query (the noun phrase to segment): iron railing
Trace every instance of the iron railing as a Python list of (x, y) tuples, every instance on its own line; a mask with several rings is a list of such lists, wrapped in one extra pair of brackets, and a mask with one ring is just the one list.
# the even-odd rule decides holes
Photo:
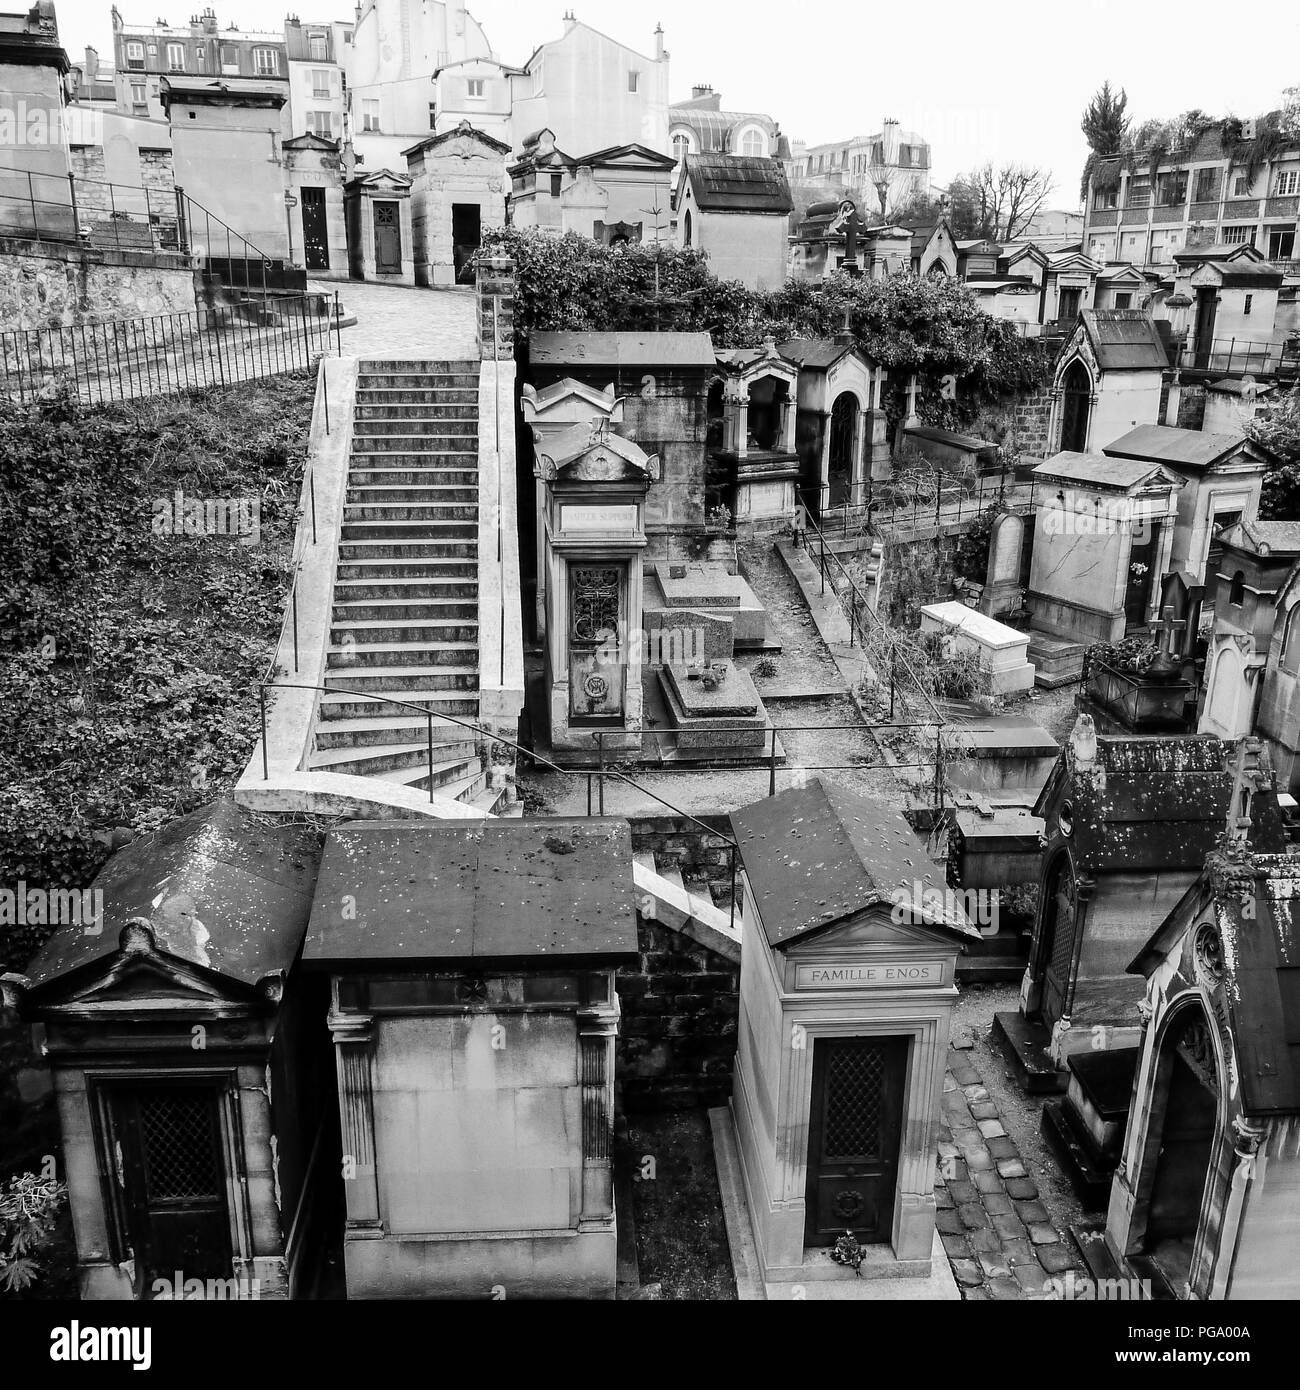
[[(424, 706), (361, 690), (354, 690), (321, 684), (263, 681), (259, 685), (259, 703), (261, 724), (263, 780), (270, 781), (267, 741), (266, 693), (268, 689), (300, 689), (361, 699), (369, 699), (415, 711), (425, 717), (427, 762), (429, 774), (429, 801), (435, 803), (433, 721), (437, 719), (467, 730), (486, 743), (499, 743), (561, 775), (573, 775), (573, 769), (566, 769), (498, 732), (461, 717), (430, 710)], [(734, 930), (738, 844), (735, 838), (713, 827), (617, 770), (601, 768), (599, 773), (588, 772), (588, 816), (592, 814), (592, 777), (601, 776), (600, 804), (603, 808), (603, 778), (608, 777), (624, 783), (713, 836), (723, 839), (729, 849), (731, 884), (731, 925)]]
[(330, 294), (275, 294), (205, 309), (51, 328), (0, 331), (0, 394), (26, 404), (64, 383), (86, 404), (104, 405), (147, 396), (172, 395), (307, 370), (334, 348), (341, 354), (337, 292)]
[(1016, 470), (982, 473), (971, 479), (960, 479), (938, 468), (933, 470), (907, 469), (885, 482), (866, 481), (863, 502), (855, 504), (845, 497), (835, 504), (829, 504), (829, 485), (796, 489), (805, 509), (815, 496), (822, 530), (828, 536), (878, 536), (889, 530), (909, 526), (914, 532), (925, 526), (948, 526), (979, 517), (991, 506), (1018, 512), (1033, 510), (1037, 485), (1031, 471), (1027, 480), (1020, 478)]
[(1288, 339), (1270, 340), (1251, 340), (1240, 338), (1219, 338), (1186, 344), (1182, 349), (1180, 364), (1183, 368), (1221, 372), (1226, 374), (1275, 375), (1294, 376), (1300, 373), (1300, 335)]

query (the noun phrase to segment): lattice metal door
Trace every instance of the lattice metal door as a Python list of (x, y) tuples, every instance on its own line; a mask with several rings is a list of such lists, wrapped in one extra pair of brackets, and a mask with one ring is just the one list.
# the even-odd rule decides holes
[(862, 1242), (889, 1240), (901, 1131), (907, 1040), (898, 1038), (818, 1039), (814, 1046), (808, 1165), (806, 1243), (826, 1246), (849, 1230)]
[(1042, 952), (1043, 986), (1040, 1010), (1043, 1021), (1050, 1030), (1064, 1013), (1070, 991), (1078, 916), (1077, 896), (1074, 876), (1067, 857), (1063, 856), (1047, 879), (1045, 891)]
[(226, 1196), (227, 1178), (220, 1114), (220, 1092), (217, 1082), (164, 1082), (114, 1088), (110, 1100), (112, 1169), (123, 1240), (136, 1261), (137, 1287), (147, 1297), (154, 1279), (229, 1277), (231, 1270), (231, 1244)]

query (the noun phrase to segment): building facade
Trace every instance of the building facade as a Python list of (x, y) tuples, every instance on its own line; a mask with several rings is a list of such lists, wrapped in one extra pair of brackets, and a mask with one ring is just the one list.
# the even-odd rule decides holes
[(1156, 158), (1151, 150), (1099, 161), (1089, 179), (1084, 209), (1083, 250), (1100, 261), (1124, 260), (1147, 266), (1172, 268), (1175, 251), (1218, 243), (1255, 246), (1266, 258), (1293, 273), (1300, 269), (1300, 250), (1300, 132), (1290, 139), (1270, 140), (1272, 155), (1260, 159), (1261, 133), (1279, 120), (1276, 112), (1228, 131), (1223, 121)]
[(886, 120), (877, 134), (806, 147), (790, 162), (790, 182), (820, 190), (817, 197), (850, 196), (862, 206), (885, 215), (917, 196), (926, 194), (930, 189), (931, 147), (925, 137), (915, 131), (904, 130), (896, 120)]

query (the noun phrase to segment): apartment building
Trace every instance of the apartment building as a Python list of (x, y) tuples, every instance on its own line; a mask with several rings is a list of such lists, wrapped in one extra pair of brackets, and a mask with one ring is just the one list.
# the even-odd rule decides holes
[(886, 120), (877, 134), (800, 148), (788, 166), (791, 182), (818, 188), (824, 197), (849, 196), (871, 216), (887, 214), (905, 204), (912, 197), (930, 191), (931, 148), (925, 137), (914, 131), (904, 130), (896, 120)]
[(1084, 252), (1097, 261), (1125, 261), (1153, 269), (1173, 269), (1175, 253), (1205, 245), (1252, 246), (1290, 275), (1300, 270), (1300, 136), (1284, 141), (1276, 135), (1279, 112), (1241, 123), (1241, 136), (1230, 143), (1220, 122), (1153, 160), (1153, 151), (1141, 150), (1098, 162), (1090, 178), (1085, 203)]
[(114, 79), (117, 109), (123, 113), (157, 119), (165, 118), (159, 92), (161, 77), (223, 77), (287, 83), (289, 75), (285, 38), (283, 31), (248, 32), (232, 26), (222, 30), (215, 12), (209, 7), (182, 26), (128, 23), (114, 5), (111, 12), (114, 43)]

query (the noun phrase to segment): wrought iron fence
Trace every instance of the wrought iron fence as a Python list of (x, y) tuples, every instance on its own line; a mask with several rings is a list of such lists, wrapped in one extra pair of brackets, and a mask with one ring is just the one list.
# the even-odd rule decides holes
[(176, 394), (310, 369), (321, 356), (341, 351), (336, 294), (274, 294), (187, 313), (173, 313), (62, 327), (0, 332), (0, 394), (27, 404), (65, 385), (86, 404), (99, 405), (148, 396)]
[(907, 468), (885, 481), (868, 481), (864, 486), (862, 502), (852, 503), (846, 496), (833, 505), (829, 503), (829, 487), (801, 487), (796, 491), (806, 508), (815, 506), (820, 516), (820, 529), (828, 537), (878, 536), (904, 527), (915, 533), (925, 528), (950, 526), (973, 520), (995, 505), (1004, 510), (1027, 511), (1034, 507), (1036, 487), (1032, 472), (1024, 479), (1013, 468), (961, 479), (940, 469)]
[(1235, 338), (1215, 338), (1187, 344), (1182, 349), (1180, 365), (1185, 368), (1234, 374), (1295, 376), (1300, 373), (1300, 334), (1272, 341)]

